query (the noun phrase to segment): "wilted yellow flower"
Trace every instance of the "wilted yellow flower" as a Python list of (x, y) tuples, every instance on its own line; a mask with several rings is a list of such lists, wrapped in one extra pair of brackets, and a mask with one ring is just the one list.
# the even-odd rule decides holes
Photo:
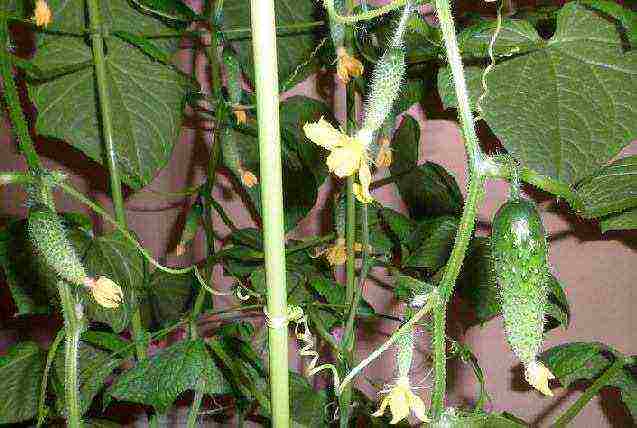
[(363, 73), (364, 69), (363, 64), (359, 60), (354, 57), (350, 55), (344, 47), (340, 47), (336, 49), (337, 59), (337, 74), (339, 78), (344, 84), (348, 84), (350, 80), (350, 76), (360, 77)]
[(383, 415), (389, 405), (392, 415), (392, 419), (389, 424), (395, 424), (408, 417), (411, 409), (418, 419), (423, 422), (431, 422), (426, 414), (427, 410), (422, 399), (412, 392), (408, 377), (404, 376), (399, 378), (388, 394), (384, 397), (378, 410), (371, 416), (379, 417)]
[(331, 266), (343, 265), (346, 261), (347, 257), (347, 251), (345, 243), (345, 239), (340, 238), (336, 240), (335, 245), (331, 246), (325, 251), (326, 257)]
[(353, 189), (355, 197), (362, 203), (367, 204), (373, 202), (373, 198), (370, 193), (369, 188), (371, 184), (371, 172), (367, 163), (364, 163), (359, 169), (358, 175), (360, 184), (355, 184)]
[(46, 1), (47, 0), (37, 0), (35, 4), (34, 15), (34, 19), (37, 26), (43, 26), (45, 27), (52, 22), (52, 13)]
[(242, 184), (249, 188), (251, 188), (258, 184), (258, 179), (255, 174), (248, 170), (243, 169), (242, 171), (241, 169), (241, 180)]
[(548, 381), (555, 378), (548, 368), (538, 361), (534, 361), (525, 366), (525, 378), (529, 384), (542, 393), (547, 396), (554, 396), (550, 388), (549, 389)]
[(123, 300), (123, 293), (120, 287), (115, 282), (108, 278), (103, 276), (95, 280), (92, 278), (87, 278), (85, 284), (98, 304), (103, 307), (110, 309), (117, 309)]
[(310, 122), (306, 123), (303, 128), (305, 134), (311, 141), (320, 146), (329, 150), (346, 144), (348, 139), (350, 138), (335, 128), (322, 117), (315, 123)]
[(378, 153), (375, 160), (375, 164), (379, 167), (389, 167), (392, 162), (392, 152), (390, 146), (390, 140), (386, 137), (381, 137), (379, 144), (380, 145)]
[(245, 110), (237, 109), (236, 109), (232, 111), (238, 124), (246, 124), (247, 122), (247, 115)]

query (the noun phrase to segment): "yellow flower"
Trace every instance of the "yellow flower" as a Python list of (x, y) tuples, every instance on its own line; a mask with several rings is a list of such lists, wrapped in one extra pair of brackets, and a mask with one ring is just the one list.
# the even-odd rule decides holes
[(427, 410), (422, 399), (412, 392), (408, 377), (405, 376), (398, 379), (396, 383), (382, 401), (379, 409), (371, 415), (378, 418), (384, 414), (386, 408), (389, 406), (392, 414), (392, 419), (389, 424), (395, 424), (408, 417), (411, 409), (418, 419), (423, 422), (431, 422), (426, 415)]
[(237, 123), (240, 124), (246, 124), (247, 122), (247, 115), (245, 110), (236, 109), (232, 111), (234, 115)]
[(371, 183), (371, 172), (366, 162), (360, 168), (358, 174), (360, 184), (356, 183), (354, 185), (353, 191), (355, 196), (359, 202), (366, 204), (373, 202), (374, 198), (370, 195), (369, 187)]
[(316, 144), (327, 149), (331, 152), (326, 161), (329, 171), (342, 178), (352, 175), (363, 166), (367, 164), (367, 148), (361, 139), (348, 136), (339, 131), (322, 118), (317, 123), (306, 123), (304, 126), (304, 131), (307, 137)]
[(52, 22), (52, 13), (46, 1), (47, 0), (37, 0), (35, 5), (34, 14), (34, 19), (37, 26), (43, 26), (45, 27)]
[(352, 56), (348, 54), (347, 50), (343, 47), (338, 47), (336, 51), (337, 55), (337, 75), (342, 82), (347, 85), (350, 80), (350, 76), (360, 77), (363, 73), (364, 69), (363, 64), (359, 60)]
[(120, 287), (112, 280), (106, 277), (99, 277), (98, 279), (88, 278), (85, 280), (85, 284), (90, 291), (95, 300), (99, 305), (109, 309), (117, 309), (123, 300), (123, 293)]
[(325, 251), (328, 262), (333, 266), (339, 265), (343, 265), (346, 261), (347, 257), (347, 252), (345, 244), (345, 239), (340, 238), (336, 241), (334, 246), (330, 247)]
[(549, 389), (548, 381), (555, 378), (548, 368), (538, 361), (534, 361), (525, 366), (525, 378), (529, 384), (542, 393), (547, 396), (554, 396), (550, 388)]
[(386, 137), (382, 137), (379, 142), (380, 148), (375, 160), (375, 164), (379, 167), (389, 167), (392, 162), (392, 152), (390, 146), (390, 140)]
[(248, 170), (243, 169), (239, 172), (241, 172), (241, 180), (242, 184), (249, 188), (251, 188), (258, 184), (258, 179), (252, 172)]

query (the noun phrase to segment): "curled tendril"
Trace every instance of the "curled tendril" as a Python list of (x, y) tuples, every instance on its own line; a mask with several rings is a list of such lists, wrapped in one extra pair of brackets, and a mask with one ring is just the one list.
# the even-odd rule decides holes
[(497, 10), (496, 28), (490, 40), (488, 48), (489, 63), (483, 71), (481, 78), (482, 92), (476, 103), (476, 109), (480, 115), (475, 119), (477, 121), (482, 119), (483, 111), (481, 105), (488, 94), (489, 90), (486, 79), (489, 73), (492, 71), (496, 64), (496, 60), (494, 54), (494, 46), (502, 28), (502, 2), (499, 2)]

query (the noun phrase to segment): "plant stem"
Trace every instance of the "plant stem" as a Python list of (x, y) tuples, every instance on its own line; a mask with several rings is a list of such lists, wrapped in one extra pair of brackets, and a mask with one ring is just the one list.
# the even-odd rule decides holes
[[(97, 0), (87, 0), (93, 57), (101, 117), (105, 156), (109, 173), (111, 197), (113, 202), (116, 220), (121, 227), (127, 228), (127, 223), (123, 197), (121, 180), (117, 162), (117, 155), (115, 147), (109, 86), (104, 51), (104, 43), (101, 31), (102, 22), (100, 12), (100, 7)], [(142, 360), (146, 357), (145, 334), (141, 319), (141, 313), (136, 304), (131, 319), (133, 334), (135, 338), (137, 358)]]
[(598, 392), (609, 383), (618, 372), (623, 369), (625, 362), (623, 358), (617, 358), (613, 364), (584, 391), (580, 396), (555, 422), (552, 426), (555, 428), (559, 428), (566, 427)]
[(285, 428), (289, 426), (288, 348), (287, 308), (283, 212), (282, 169), (279, 115), (278, 73), (277, 64), (277, 45), (275, 23), (274, 0), (251, 0), (251, 20), (257, 102), (258, 127), (263, 223), (266, 280), (267, 286), (267, 311), (269, 318), (269, 367), (271, 394), (272, 423), (274, 428)]
[(478, 138), (475, 131), (473, 115), (469, 103), (463, 67), (456, 39), (454, 23), (450, 8), (449, 0), (435, 0), (435, 8), (437, 12), (445, 44), (447, 57), (452, 73), (458, 104), (459, 117), (462, 128), (468, 160), (468, 193), (452, 251), (444, 271), (443, 277), (438, 287), (440, 302), (434, 309), (433, 322), (434, 320), (433, 333), (434, 363), (435, 377), (432, 398), (432, 414), (435, 421), (444, 409), (444, 402), (446, 386), (446, 347), (445, 338), (446, 306), (453, 292), (454, 285), (460, 270), (474, 228), (478, 202), (483, 189), (483, 180), (479, 173), (479, 165), (481, 157)]
[(30, 172), (34, 173), (41, 170), (41, 163), (35, 150), (34, 145), (29, 132), (29, 128), (21, 105), (19, 95), (13, 75), (13, 69), (11, 59), (6, 49), (9, 43), (9, 36), (8, 23), (5, 16), (0, 16), (0, 71), (2, 78), (4, 98), (9, 111), (11, 122), (18, 138), (18, 143), (21, 151), (24, 156)]
[(65, 377), (64, 381), (66, 412), (66, 420), (68, 428), (78, 428), (82, 426), (81, 419), (81, 414), (79, 402), (78, 359), (80, 335), (82, 331), (81, 320), (83, 310), (82, 305), (78, 303), (69, 285), (63, 281), (58, 281), (58, 291), (60, 295), (65, 323)]
[(356, 234), (356, 210), (355, 199), (353, 191), (354, 177), (352, 176), (348, 176), (346, 182), (346, 249), (347, 253), (346, 266), (346, 300), (347, 304), (352, 304), (355, 292), (355, 250), (354, 250)]

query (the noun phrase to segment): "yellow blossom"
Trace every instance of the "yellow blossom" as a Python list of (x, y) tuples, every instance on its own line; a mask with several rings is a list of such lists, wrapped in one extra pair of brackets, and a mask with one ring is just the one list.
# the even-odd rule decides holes
[(348, 84), (350, 80), (350, 76), (360, 77), (363, 73), (364, 69), (363, 64), (359, 60), (354, 57), (350, 55), (344, 47), (340, 47), (336, 49), (337, 57), (337, 74), (339, 78), (344, 84)]
[(362, 203), (367, 204), (373, 202), (374, 198), (370, 194), (369, 188), (371, 184), (371, 172), (366, 162), (360, 168), (358, 174), (360, 184), (356, 183), (354, 185), (353, 191), (356, 198)]
[(379, 417), (383, 415), (389, 405), (392, 415), (392, 419), (389, 424), (395, 424), (408, 417), (411, 410), (418, 419), (423, 422), (431, 422), (426, 415), (427, 410), (422, 399), (412, 392), (408, 377), (404, 376), (399, 378), (395, 384), (381, 402), (380, 408), (371, 416)]
[(243, 169), (243, 170), (239, 171), (241, 172), (241, 180), (242, 184), (249, 188), (251, 188), (258, 184), (258, 178), (251, 171)]
[(304, 131), (307, 137), (316, 144), (327, 149), (331, 152), (326, 161), (329, 171), (342, 178), (352, 175), (363, 166), (367, 164), (367, 148), (361, 139), (348, 136), (339, 131), (322, 118), (317, 123), (306, 123), (304, 126)]
[(240, 124), (246, 124), (247, 122), (247, 115), (245, 110), (236, 109), (232, 111), (234, 115), (237, 123)]
[(330, 247), (325, 251), (328, 262), (333, 266), (342, 265), (346, 262), (347, 256), (347, 252), (345, 244), (345, 239), (339, 238), (332, 247)]
[(525, 378), (529, 384), (542, 393), (547, 396), (554, 396), (550, 388), (549, 389), (548, 381), (555, 378), (548, 368), (538, 361), (534, 361), (525, 366)]
[(392, 162), (392, 152), (390, 146), (390, 140), (386, 137), (382, 137), (379, 142), (380, 148), (375, 160), (375, 164), (379, 167), (389, 167)]
[(35, 5), (34, 14), (34, 19), (37, 26), (42, 26), (47, 27), (52, 21), (52, 13), (46, 1), (47, 0), (37, 0)]
[(123, 293), (120, 287), (112, 280), (106, 277), (99, 277), (98, 279), (88, 278), (85, 280), (85, 284), (98, 304), (103, 307), (110, 309), (117, 309), (123, 300)]

